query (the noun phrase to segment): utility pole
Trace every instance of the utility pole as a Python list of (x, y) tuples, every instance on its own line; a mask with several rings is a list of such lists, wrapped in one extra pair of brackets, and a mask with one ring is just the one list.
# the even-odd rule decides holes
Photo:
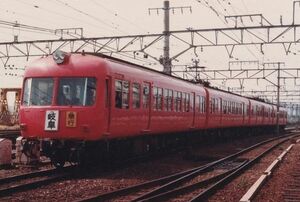
[(168, 0), (164, 1), (164, 7), (162, 8), (150, 8), (148, 9), (149, 13), (155, 9), (158, 14), (160, 9), (164, 10), (164, 29), (163, 33), (164, 37), (164, 44), (163, 51), (164, 49), (163, 57), (161, 61), (161, 62), (163, 66), (163, 72), (169, 75), (173, 74), (172, 73), (172, 67), (171, 69), (172, 60), (170, 57), (170, 15), (170, 10), (174, 11), (173, 12), (173, 14), (175, 10), (180, 9), (182, 14), (184, 9), (189, 9), (191, 13), (191, 8), (190, 6), (180, 7), (170, 7), (169, 2)]
[(279, 117), (280, 101), (280, 77), (281, 65), (285, 65), (284, 64), (283, 62), (276, 62), (278, 63), (274, 62), (276, 63), (264, 63), (264, 67), (266, 65), (277, 65), (277, 86), (276, 84), (277, 90), (277, 105), (276, 122), (276, 130), (278, 137), (279, 135), (279, 131), (280, 133), (279, 128), (280, 130), (279, 125)]
[(170, 8), (169, 5), (169, 1), (164, 1), (164, 32), (163, 30), (164, 36), (164, 49), (163, 47), (164, 52), (163, 65), (164, 69), (163, 72), (165, 72), (167, 74), (171, 75), (172, 69), (171, 71), (171, 67), (170, 52), (169, 54), (170, 48), (169, 42), (170, 38), (170, 23), (169, 12)]
[(278, 66), (278, 70), (277, 81), (277, 114), (276, 118), (277, 132), (277, 136), (279, 136), (279, 110), (280, 106), (279, 108), (280, 102), (280, 67), (281, 63), (279, 61), (277, 65)]

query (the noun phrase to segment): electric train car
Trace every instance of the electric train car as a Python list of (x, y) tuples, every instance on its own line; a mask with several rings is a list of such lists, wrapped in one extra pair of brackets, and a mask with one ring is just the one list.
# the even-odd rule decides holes
[[(133, 140), (142, 137), (156, 137), (160, 134), (169, 134), (168, 138), (178, 132), (241, 127), (242, 128), (275, 127), (276, 121), (276, 108), (272, 105), (223, 91), (202, 86), (140, 66), (114, 58), (97, 54), (79, 53), (74, 54), (57, 51), (53, 54), (36, 60), (27, 66), (24, 77), (22, 101), (20, 109), (20, 124), (22, 136), (26, 139), (25, 145), (28, 150), (42, 141), (42, 149), (52, 160), (56, 166), (61, 166), (71, 156), (80, 156), (77, 153), (92, 147), (109, 149), (109, 142), (127, 139)], [(282, 129), (286, 123), (286, 112), (281, 108), (279, 124)]]

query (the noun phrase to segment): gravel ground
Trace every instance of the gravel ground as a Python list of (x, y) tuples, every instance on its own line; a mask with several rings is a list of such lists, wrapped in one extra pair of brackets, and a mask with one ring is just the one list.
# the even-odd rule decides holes
[(286, 156), (283, 161), (279, 164), (279, 167), (275, 169), (275, 171), (270, 179), (264, 184), (262, 188), (258, 194), (253, 201), (258, 202), (280, 202), (284, 201), (283, 194), (288, 186), (289, 182), (293, 181), (293, 177), (291, 174), (295, 171), (299, 171), (298, 163), (300, 159), (300, 145), (298, 142)]
[[(185, 154), (181, 152), (156, 160), (151, 160), (151, 162), (140, 163), (123, 168), (107, 173), (96, 173), (88, 176), (84, 175), (80, 178), (70, 179), (44, 186), (38, 189), (25, 192), (16, 193), (11, 196), (1, 198), (1, 201), (72, 201), (84, 198), (98, 193), (99, 194), (129, 186), (149, 180), (167, 175), (168, 175), (200, 165), (204, 163), (203, 161), (198, 161), (188, 158), (184, 158)], [(219, 143), (212, 145), (205, 146), (203, 145), (198, 148), (193, 150), (194, 155), (214, 157), (218, 158), (238, 151), (245, 147), (253, 144), (259, 140), (266, 138), (268, 136), (261, 136), (254, 138), (248, 137), (243, 140), (228, 141), (224, 143)]]
[[(256, 164), (237, 178), (220, 190), (213, 196), (207, 201), (212, 202), (222, 202), (220, 201), (228, 202), (232, 202), (239, 201), (241, 198), (253, 184), (267, 168), (283, 151), (285, 149), (292, 143), (290, 142), (286, 142), (260, 160), (260, 162)], [(251, 152), (251, 157), (253, 154), (253, 152)], [(272, 198), (272, 194), (270, 194), (271, 199)]]

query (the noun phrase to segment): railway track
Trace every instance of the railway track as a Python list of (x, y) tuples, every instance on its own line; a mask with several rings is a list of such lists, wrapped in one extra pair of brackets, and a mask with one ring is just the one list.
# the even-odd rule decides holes
[[(200, 167), (195, 168), (175, 174), (154, 180), (145, 182), (140, 184), (98, 195), (83, 199), (82, 201), (102, 201), (107, 200), (130, 201), (160, 201), (174, 196), (178, 197), (178, 194), (184, 193), (188, 193), (193, 190), (201, 188), (202, 190), (200, 195), (193, 196), (195, 201), (206, 197), (227, 182), (231, 180), (256, 162), (274, 148), (288, 140), (296, 135), (287, 136), (283, 136), (275, 138), (259, 143), (234, 154)], [(238, 159), (244, 154), (266, 144), (271, 144), (272, 141), (277, 141), (278, 143), (264, 151), (254, 159)], [(182, 201), (187, 201), (187, 199), (183, 197)]]
[(36, 188), (40, 186), (49, 184), (57, 181), (62, 180), (74, 174), (72, 171), (73, 171), (74, 167), (70, 166), (57, 170), (59, 169), (50, 169), (34, 172), (18, 175), (8, 177), (0, 179), (0, 197), (7, 196), (7, 195), (21, 191), (24, 191)]
[(21, 134), (20, 130), (0, 130), (0, 138), (15, 139), (21, 135)]

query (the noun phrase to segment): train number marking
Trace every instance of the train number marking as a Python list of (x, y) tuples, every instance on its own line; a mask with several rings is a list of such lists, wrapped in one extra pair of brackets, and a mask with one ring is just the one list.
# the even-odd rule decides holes
[(58, 110), (47, 110), (45, 116), (45, 126), (44, 130), (47, 131), (57, 131), (58, 129), (59, 112)]

